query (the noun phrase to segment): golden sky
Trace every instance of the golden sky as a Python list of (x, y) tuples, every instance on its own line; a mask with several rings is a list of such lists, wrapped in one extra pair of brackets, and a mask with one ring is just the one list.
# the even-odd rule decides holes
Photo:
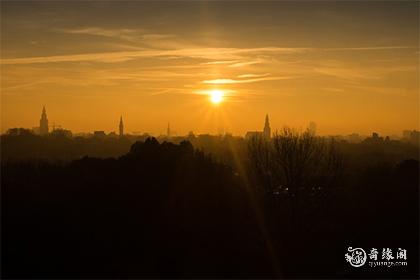
[[(265, 114), (269, 114), (273, 131), (284, 126), (304, 127), (311, 121), (316, 122), (319, 134), (348, 134), (354, 132), (369, 134), (373, 131), (388, 135), (401, 133), (403, 129), (419, 129), (419, 2), (337, 1), (292, 3), (283, 1), (273, 2), (244, 1), (216, 2), (193, 1), (181, 2), (116, 1), (68, 2), (59, 1), (15, 2), (1, 1), (1, 132), (13, 127), (38, 127), (42, 106), (46, 106), (49, 121), (75, 132), (101, 130), (118, 131), (119, 116), (123, 116), (126, 132), (148, 132), (156, 135), (165, 133), (168, 121), (176, 134), (229, 132), (242, 136), (247, 130), (262, 130)], [(213, 90), (220, 90), (224, 95), (220, 103), (213, 104), (209, 95)]]

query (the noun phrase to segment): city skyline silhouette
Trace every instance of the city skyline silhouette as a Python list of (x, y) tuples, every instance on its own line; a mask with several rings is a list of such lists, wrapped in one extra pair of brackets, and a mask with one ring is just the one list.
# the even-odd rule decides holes
[[(49, 131), (48, 121), (45, 106), (43, 106), (39, 127), (25, 128), (31, 130), (34, 134), (47, 135)], [(251, 137), (252, 135), (263, 134), (269, 137), (271, 136), (271, 129), (268, 118), (268, 114), (266, 114), (264, 127), (262, 131), (248, 131), (243, 135), (234, 135), (237, 136)], [(418, 139), (419, 131), (415, 129), (403, 129), (400, 134), (384, 135), (393, 139), (398, 139), (411, 138), (408, 134), (412, 133), (414, 138)], [(170, 126), (168, 121), (165, 133), (156, 134), (155, 136), (169, 135), (174, 136), (185, 136), (194, 131), (190, 130), (184, 135), (171, 131)], [(300, 130), (309, 129), (318, 133), (317, 128), (317, 124), (311, 120), (305, 127), (295, 128)], [(124, 124), (121, 114), (120, 116), (118, 127), (118, 134), (120, 137), (124, 135)], [(328, 136), (339, 137), (346, 136), (351, 138), (355, 136), (364, 138), (368, 135), (361, 135), (355, 132), (347, 135), (325, 135)], [(51, 132), (57, 129), (71, 132), (71, 130), (66, 129), (61, 125), (57, 125), (53, 122)], [(107, 135), (106, 131), (94, 129), (93, 131), (82, 131), (75, 134), (80, 135), (89, 135), (89, 133), (102, 131)], [(142, 134), (153, 135), (146, 131), (139, 131), (138, 130), (125, 133), (126, 134), (130, 134), (137, 135)], [(223, 127), (219, 127), (219, 131), (213, 135), (232, 134), (230, 131), (226, 131)], [(279, 129), (277, 128), (273, 130), (276, 133), (288, 125), (284, 125)], [(115, 129), (108, 132), (112, 136), (116, 131)], [(370, 134), (379, 134), (373, 130)], [(10, 130), (16, 128), (11, 128), (6, 131), (6, 133)], [(210, 134), (208, 133), (198, 133), (201, 134)], [(222, 133), (220, 129), (222, 129)]]
[(159, 1), (18, 1), (0, 0), (0, 109), (1, 279), (419, 279), (420, 101), (419, 35), (420, 1)]
[(290, 127), (305, 127), (312, 121), (318, 124), (318, 134), (331, 135), (358, 133), (368, 135), (375, 131), (383, 135), (399, 135), (404, 129), (419, 130), (418, 113), (418, 4), (414, 2), (344, 3), (333, 5), (326, 3), (298, 3), (275, 1), (262, 4), (247, 2), (239, 7), (233, 3), (214, 2), (180, 3), (175, 4), (140, 2), (125, 3), (103, 2), (51, 3), (36, 1), (23, 4), (5, 0), (2, 4), (2, 50), (0, 62), (2, 71), (1, 133), (15, 127), (33, 127), (33, 118), (43, 105), (48, 105), (50, 114), (58, 123), (75, 132), (100, 130), (115, 131), (114, 120), (123, 113), (126, 119), (131, 121), (126, 131), (146, 131), (154, 135), (164, 132), (168, 121), (172, 122), (178, 133), (184, 135), (193, 130), (205, 133), (217, 134), (221, 127), (236, 135), (244, 135), (248, 131), (260, 129), (260, 118), (269, 112), (273, 128)]

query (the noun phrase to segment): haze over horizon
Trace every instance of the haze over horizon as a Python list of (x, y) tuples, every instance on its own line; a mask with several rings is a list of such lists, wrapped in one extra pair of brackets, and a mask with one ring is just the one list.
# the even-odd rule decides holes
[(368, 134), (374, 131), (387, 135), (400, 135), (403, 129), (419, 129), (419, 2), (413, 2), (306, 2), (302, 3), (278, 2), (189, 2), (25, 2), (3, 2), (1, 7), (1, 132), (13, 127), (37, 127), (43, 104), (45, 104), (50, 122), (75, 132), (99, 130), (116, 131), (120, 115), (124, 117), (126, 132), (140, 131), (155, 134), (164, 133), (168, 122), (180, 136), (192, 131), (199, 133), (218, 133), (221, 128), (236, 135), (243, 135), (250, 130), (262, 130), (265, 114), (269, 114), (273, 131), (283, 126), (304, 127), (311, 121), (317, 122), (319, 134), (349, 134), (353, 132)]

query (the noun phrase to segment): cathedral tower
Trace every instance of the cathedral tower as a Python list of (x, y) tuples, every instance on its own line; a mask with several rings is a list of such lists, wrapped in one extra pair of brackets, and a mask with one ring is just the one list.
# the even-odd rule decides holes
[(268, 114), (267, 114), (265, 119), (265, 123), (263, 133), (264, 137), (269, 138), (271, 137), (271, 129), (270, 127)]
[(168, 121), (167, 132), (167, 137), (170, 138), (171, 136), (171, 134), (170, 125)]
[(48, 123), (47, 115), (46, 112), (45, 107), (44, 105), (42, 112), (40, 122), (39, 131), (40, 135), (44, 135), (48, 134), (49, 130)]
[(124, 134), (124, 127), (123, 123), (122, 116), (120, 117), (119, 130), (119, 135), (121, 138)]

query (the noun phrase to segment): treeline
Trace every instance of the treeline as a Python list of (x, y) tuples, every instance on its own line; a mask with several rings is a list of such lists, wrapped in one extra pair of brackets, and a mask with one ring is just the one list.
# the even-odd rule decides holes
[[(127, 135), (123, 137), (71, 136), (58, 132), (43, 136), (35, 135), (29, 129), (17, 128), (11, 129), (7, 133), (0, 136), (1, 154), (2, 161), (15, 160), (31, 160), (68, 161), (79, 159), (85, 156), (103, 158), (116, 158), (125, 154), (130, 150), (131, 145), (137, 141), (144, 141), (150, 136), (146, 134), (137, 136)], [(335, 141), (336, 145), (345, 157), (347, 166), (351, 164), (351, 168), (363, 168), (367, 164), (385, 164), (394, 165), (402, 160), (411, 158), (419, 160), (419, 146), (408, 142), (393, 140), (386, 141), (369, 138), (360, 143), (352, 143), (345, 141)], [(236, 167), (239, 161), (243, 162), (248, 160), (249, 139), (230, 135), (223, 136), (202, 134), (196, 136), (192, 133), (185, 137), (161, 137), (156, 139), (161, 143), (165, 141), (177, 144), (185, 140), (190, 142), (195, 148), (203, 151), (217, 161)], [(335, 138), (322, 137), (326, 140), (330, 140)]]
[(11, 162), (2, 165), (2, 230), (3, 273), (6, 277), (29, 278), (34, 277), (107, 278), (146, 277), (150, 278), (217, 276), (230, 277), (231, 273), (244, 276), (258, 272), (271, 271), (270, 263), (264, 249), (263, 240), (259, 233), (245, 192), (229, 167), (215, 163), (201, 152), (195, 151), (189, 142), (183, 142), (178, 145), (167, 143), (160, 144), (152, 138), (142, 142), (135, 143), (127, 154), (117, 159), (84, 158), (60, 166), (46, 162)]
[[(271, 139), (255, 138), (245, 141), (239, 138), (225, 137), (219, 139), (205, 138), (208, 142), (199, 149), (193, 148), (205, 143), (194, 137), (176, 144), (166, 142), (160, 143), (154, 138), (135, 142), (124, 155), (113, 158), (84, 157), (73, 161), (57, 162), (34, 160), (2, 160), (2, 274), (7, 278), (155, 278), (349, 278), (356, 277), (371, 278), (418, 278), (418, 202), (419, 162), (412, 147), (397, 143), (375, 143), (349, 144), (318, 137), (309, 131), (301, 132), (285, 129)], [(352, 268), (343, 258), (348, 247), (405, 248), (408, 252), (408, 267)]]
[(15, 129), (6, 134), (1, 135), (1, 155), (3, 161), (12, 160), (31, 160), (68, 161), (81, 158), (87, 156), (104, 158), (109, 157), (118, 157), (128, 152), (134, 140), (124, 137), (108, 137), (104, 138), (100, 137), (72, 137), (62, 134), (52, 134), (44, 136), (35, 135), (30, 130), (24, 129)]
[(401, 248), (406, 247), (415, 253), (418, 246), (419, 206), (418, 196), (420, 168), (418, 158), (411, 146), (402, 146), (399, 142), (368, 141), (355, 145), (315, 136), (310, 130), (300, 132), (286, 128), (271, 139), (255, 138), (248, 141), (248, 170), (256, 192), (256, 196), (260, 197), (272, 236), (279, 237), (274, 239), (278, 251), (288, 252), (282, 261), (289, 277), (316, 278), (351, 278), (355, 277), (372, 278), (418, 277), (418, 255), (412, 256), (414, 264), (408, 268), (393, 268), (393, 270), (373, 270), (367, 266), (353, 270), (341, 257), (344, 244), (353, 244), (347, 247), (377, 248)]

